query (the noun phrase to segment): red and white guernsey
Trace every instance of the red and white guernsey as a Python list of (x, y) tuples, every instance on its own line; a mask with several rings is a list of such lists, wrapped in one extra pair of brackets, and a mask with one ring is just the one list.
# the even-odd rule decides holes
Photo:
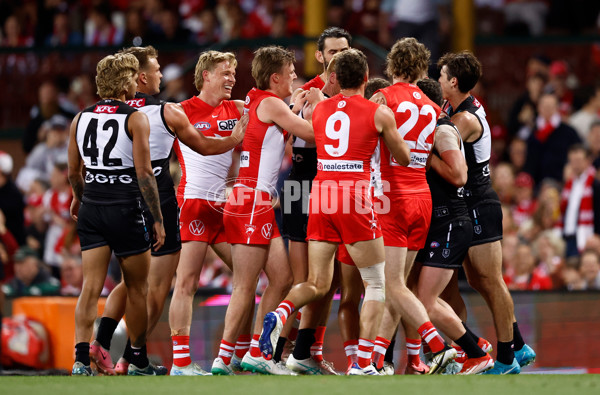
[(249, 114), (249, 119), (242, 146), (239, 174), (235, 186), (243, 186), (267, 192), (272, 197), (276, 195), (277, 190), (276, 186), (279, 172), (284, 155), (288, 132), (284, 131), (274, 123), (265, 123), (260, 121), (256, 112), (258, 106), (265, 98), (274, 97), (281, 100), (278, 96), (269, 92), (253, 88), (246, 97), (244, 112)]
[[(181, 166), (182, 175), (177, 192), (178, 199), (202, 199), (212, 201), (225, 202), (226, 178), (232, 163), (232, 150), (218, 155), (205, 156), (197, 153), (177, 139), (174, 144), (174, 148)], [(180, 103), (190, 122), (198, 131), (208, 137), (225, 137), (230, 135), (234, 127), (241, 116), (234, 101), (224, 100), (215, 108), (195, 96)]]
[(385, 97), (388, 106), (394, 113), (398, 130), (410, 149), (410, 162), (407, 167), (398, 165), (385, 144), (381, 144), (381, 178), (390, 183), (390, 192), (394, 194), (411, 194), (424, 192), (429, 193), (429, 188), (426, 178), (426, 163), (432, 149), (435, 128), (438, 117), (441, 111), (440, 107), (430, 100), (416, 85), (405, 83), (397, 83), (389, 87), (379, 90)]
[(379, 105), (369, 101), (358, 95), (349, 97), (339, 94), (318, 104), (313, 113), (313, 125), (318, 159), (316, 180), (339, 180), (364, 181), (369, 185), (371, 173), (371, 158), (376, 148), (380, 134), (375, 127), (374, 117)]

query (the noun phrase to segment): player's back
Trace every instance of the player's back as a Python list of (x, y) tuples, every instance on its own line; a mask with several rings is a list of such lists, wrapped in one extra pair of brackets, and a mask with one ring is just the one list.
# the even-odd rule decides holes
[[(177, 192), (178, 198), (187, 198), (202, 199), (214, 201), (225, 201), (226, 178), (232, 163), (232, 150), (221, 154), (206, 156), (197, 153), (177, 139), (174, 144), (174, 148), (181, 166), (182, 176)], [(233, 129), (241, 116), (234, 101), (224, 100), (216, 108), (209, 105), (196, 96), (180, 103), (190, 122), (198, 132), (208, 137), (225, 137), (230, 136)]]
[(106, 204), (135, 201), (139, 194), (137, 179), (133, 159), (133, 147), (132, 136), (127, 128), (129, 116), (137, 110), (123, 102), (110, 99), (105, 99), (83, 110), (77, 124), (76, 139), (79, 151), (86, 169), (83, 200), (100, 204)]
[(401, 166), (397, 164), (387, 147), (382, 144), (381, 161), (381, 175), (383, 179), (390, 183), (391, 193), (411, 193), (428, 192), (429, 188), (426, 180), (425, 171), (427, 160), (431, 152), (434, 138), (434, 133), (438, 117), (441, 111), (440, 107), (430, 100), (416, 85), (405, 83), (397, 83), (379, 91), (385, 96), (387, 104), (394, 113), (398, 131), (406, 142), (410, 150), (410, 162), (408, 166)]
[(339, 94), (318, 104), (315, 109), (312, 118), (318, 159), (316, 180), (337, 180), (370, 181), (371, 158), (377, 145), (380, 134), (376, 128), (374, 118), (379, 105), (369, 101), (358, 95), (349, 97)]

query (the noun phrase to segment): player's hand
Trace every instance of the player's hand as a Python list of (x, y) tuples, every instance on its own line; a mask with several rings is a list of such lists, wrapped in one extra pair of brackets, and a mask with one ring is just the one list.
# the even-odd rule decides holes
[(78, 219), (78, 213), (80, 206), (80, 202), (78, 199), (74, 198), (73, 198), (71, 203), (70, 210), (70, 214), (73, 219), (73, 220), (77, 221)]
[(162, 222), (159, 223), (155, 221), (153, 227), (154, 234), (154, 238), (155, 242), (154, 241), (153, 247), (154, 251), (158, 251), (164, 244), (166, 235), (164, 227)]
[(313, 87), (314, 88), (311, 88), (306, 97), (306, 99), (310, 104), (314, 106), (321, 101), (325, 100), (325, 96), (321, 90)]
[(233, 130), (231, 135), (238, 143), (238, 144), (243, 140), (244, 136), (249, 120), (249, 116), (248, 114), (244, 114), (238, 121), (235, 126)]
[(292, 109), (293, 114), (298, 114), (303, 108), (306, 102), (306, 97), (309, 91), (300, 91), (295, 97)]

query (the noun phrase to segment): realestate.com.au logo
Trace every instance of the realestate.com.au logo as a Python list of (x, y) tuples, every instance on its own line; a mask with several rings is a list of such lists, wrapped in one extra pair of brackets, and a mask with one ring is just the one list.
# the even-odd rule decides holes
[[(243, 217), (250, 217), (258, 215), (272, 209), (278, 209), (284, 214), (296, 214), (301, 213), (306, 215), (319, 212), (327, 214), (341, 213), (346, 214), (352, 213), (369, 214), (374, 210), (377, 214), (384, 214), (390, 212), (390, 202), (387, 196), (382, 194), (374, 199), (372, 197), (374, 190), (368, 181), (337, 181), (331, 180), (310, 182), (310, 181), (285, 180), (281, 189), (274, 185), (262, 183), (255, 179), (229, 179), (212, 186), (208, 194), (211, 207), (215, 210), (230, 216)], [(377, 189), (381, 192), (386, 192), (390, 191), (389, 184), (384, 181)]]

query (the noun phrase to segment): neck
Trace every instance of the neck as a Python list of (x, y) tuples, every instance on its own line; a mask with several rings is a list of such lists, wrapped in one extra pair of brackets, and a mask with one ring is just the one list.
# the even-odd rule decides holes
[(407, 83), (414, 84), (416, 83), (416, 79), (415, 81), (408, 80), (407, 78), (398, 77), (394, 77), (393, 80), (393, 84), (400, 83)]
[(465, 93), (459, 92), (459, 93), (448, 98), (448, 100), (451, 105), (453, 109), (455, 109), (466, 99), (470, 96), (470, 92)]
[(215, 107), (219, 105), (226, 98), (223, 98), (211, 93), (209, 89), (203, 89), (198, 95), (197, 97), (206, 103), (213, 107)]
[(330, 97), (331, 97), (337, 94), (339, 91), (334, 88), (336, 87), (328, 82), (330, 81), (327, 81), (322, 89), (322, 92)]
[(125, 94), (123, 94), (117, 97), (110, 97), (102, 98), (102, 100), (114, 100), (119, 101), (126, 102), (127, 99), (126, 98)]
[(359, 95), (363, 96), (364, 92), (364, 89), (360, 89), (365, 85), (363, 84), (362, 86), (358, 88), (346, 89), (341, 89), (340, 92), (342, 95), (347, 96)]

